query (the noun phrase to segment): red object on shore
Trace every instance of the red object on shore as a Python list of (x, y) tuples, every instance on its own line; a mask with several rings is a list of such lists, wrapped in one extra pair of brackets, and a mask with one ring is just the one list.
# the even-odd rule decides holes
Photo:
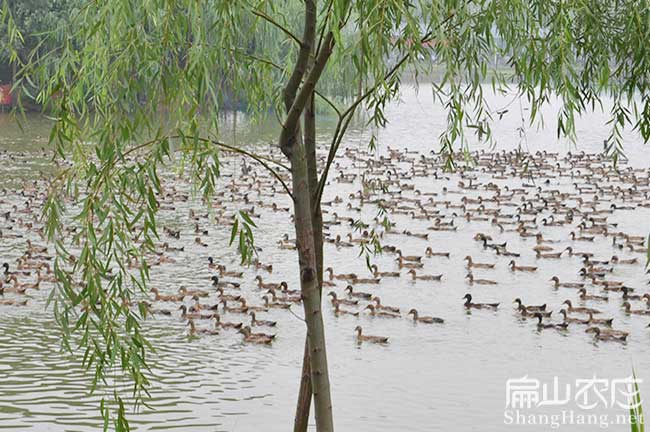
[(0, 106), (8, 106), (12, 105), (13, 99), (12, 101), (11, 89), (11, 85), (7, 84), (2, 84), (4, 85), (0, 85)]

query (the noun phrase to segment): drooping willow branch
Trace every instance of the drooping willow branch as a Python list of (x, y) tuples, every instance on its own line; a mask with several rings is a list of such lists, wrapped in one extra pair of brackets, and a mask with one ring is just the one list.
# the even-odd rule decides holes
[(297, 43), (301, 47), (303, 46), (303, 42), (295, 35), (291, 31), (271, 17), (265, 13), (261, 11), (257, 10), (252, 10), (253, 14), (263, 19), (276, 27)]
[(218, 141), (205, 138), (187, 136), (188, 139), (194, 139), (215, 145), (225, 151), (244, 155), (254, 160), (264, 167), (272, 176), (278, 180), (286, 192), (291, 197), (292, 201), (294, 198), (292, 193), (285, 181), (281, 177), (267, 162), (273, 163), (285, 169), (290, 170), (286, 165), (271, 159), (247, 151), (240, 148), (234, 147)]

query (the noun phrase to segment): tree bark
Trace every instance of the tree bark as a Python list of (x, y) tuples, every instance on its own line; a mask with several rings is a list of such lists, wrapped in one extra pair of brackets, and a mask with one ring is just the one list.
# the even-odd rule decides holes
[(322, 316), (321, 303), (312, 221), (312, 209), (305, 150), (298, 127), (296, 132), (293, 136), (292, 142), (279, 144), (291, 162), (292, 185), (294, 200), (294, 211), (296, 235), (296, 242), (299, 260), (301, 288), (307, 331), (307, 340), (312, 391), (314, 402), (317, 432), (328, 432), (333, 431), (332, 409), (327, 361), (324, 325)]
[[(322, 302), (323, 258), (323, 234), (322, 213), (320, 203), (318, 199), (318, 184), (316, 152), (316, 130), (314, 96), (312, 95), (305, 110), (304, 117), (304, 142), (307, 161), (308, 181), (311, 196), (312, 216), (312, 225), (316, 258), (317, 273), (320, 293)], [(312, 393), (310, 373), (308, 342), (306, 338), (303, 359), (301, 379), (294, 423), (294, 432), (307, 432), (312, 397)]]

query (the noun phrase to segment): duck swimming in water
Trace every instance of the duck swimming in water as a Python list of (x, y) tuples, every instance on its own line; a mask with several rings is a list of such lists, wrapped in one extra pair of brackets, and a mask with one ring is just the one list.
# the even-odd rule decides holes
[(608, 333), (603, 333), (599, 327), (591, 327), (589, 330), (594, 333), (594, 337), (596, 340), (603, 341), (626, 342), (627, 334), (619, 335), (612, 334)]
[(599, 314), (602, 312), (600, 311), (592, 308), (584, 307), (573, 307), (572, 302), (568, 299), (561, 304), (565, 305), (566, 303), (568, 312), (575, 313), (586, 313)]
[(578, 292), (579, 294), (579, 298), (584, 301), (588, 300), (601, 301), (607, 301), (610, 299), (606, 296), (597, 295), (593, 295), (587, 294), (587, 293), (585, 288), (580, 288)]
[(569, 322), (557, 323), (543, 323), (542, 320), (542, 315), (539, 313), (535, 313), (535, 317), (538, 319), (537, 326), (538, 329), (547, 329), (566, 330), (568, 327)]
[(363, 309), (366, 310), (370, 310), (370, 315), (374, 317), (376, 316), (380, 317), (389, 318), (399, 318), (400, 316), (399, 314), (391, 312), (384, 310), (377, 310), (373, 304), (369, 304)]
[(356, 338), (359, 343), (364, 342), (379, 343), (383, 344), (388, 343), (389, 339), (388, 337), (363, 335), (362, 332), (362, 327), (358, 325), (355, 329), (356, 334), (357, 332)]
[(372, 299), (372, 294), (364, 292), (354, 291), (354, 289), (352, 285), (348, 285), (345, 290), (345, 291), (348, 295), (348, 296), (366, 300), (368, 300)]
[(472, 285), (476, 284), (479, 285), (497, 285), (497, 282), (492, 280), (484, 279), (475, 279), (472, 273), (470, 271), (466, 276), (465, 278), (468, 279), (469, 284)]
[(413, 315), (413, 320), (414, 322), (430, 324), (437, 323), (444, 323), (444, 319), (435, 317), (427, 316), (419, 316), (418, 311), (414, 308), (409, 311), (408, 315)]
[(490, 309), (495, 310), (499, 307), (499, 303), (473, 303), (471, 294), (468, 293), (462, 298), (466, 300), (464, 304), (465, 308), (470, 309)]
[(441, 280), (443, 276), (442, 274), (436, 275), (418, 275), (415, 270), (416, 269), (412, 269), (410, 270), (409, 270), (408, 274), (410, 274), (413, 281), (417, 280), (430, 281), (439, 281)]
[(529, 266), (517, 266), (514, 260), (509, 261), (509, 266), (511, 271), (528, 272), (533, 272), (537, 271), (537, 267)]

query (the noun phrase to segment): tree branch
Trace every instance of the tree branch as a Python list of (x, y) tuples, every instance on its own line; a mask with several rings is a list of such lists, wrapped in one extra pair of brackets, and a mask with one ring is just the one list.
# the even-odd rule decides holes
[(198, 137), (198, 138), (188, 136), (185, 138), (196, 139), (201, 141), (210, 143), (219, 147), (228, 152), (237, 153), (247, 156), (254, 160), (264, 167), (270, 174), (278, 180), (292, 200), (294, 199), (293, 195), (286, 182), (281, 177), (267, 162), (268, 161), (279, 165), (286, 169), (290, 169), (288, 167), (280, 163), (236, 147), (231, 146), (221, 142), (205, 138)]
[(298, 94), (288, 110), (287, 116), (283, 125), (280, 135), (279, 143), (287, 142), (288, 138), (294, 133), (300, 119), (301, 114), (323, 71), (331, 54), (334, 44), (333, 34), (329, 32), (325, 39), (323, 46), (316, 59), (315, 62)]
[(288, 29), (268, 15), (261, 11), (253, 10), (252, 13), (257, 16), (265, 20), (279, 29), (296, 42), (302, 49), (303, 45), (303, 41), (302, 41)]
[[(271, 60), (267, 59), (257, 56), (246, 53), (238, 49), (233, 49), (240, 54), (250, 58), (251, 59), (268, 65), (280, 71), (284, 70), (281, 66)], [(339, 118), (342, 114), (339, 108), (336, 106), (334, 102), (318, 90), (314, 90), (314, 93), (318, 96), (333, 109), (336, 113)]]
[[(412, 53), (408, 52), (384, 75), (383, 79), (377, 82), (356, 99), (340, 116), (331, 143), (327, 161), (320, 178), (315, 202), (320, 202), (327, 177), (332, 163), (340, 145), (343, 136), (357, 107), (370, 96), (374, 93), (381, 84), (392, 77), (404, 64), (410, 57)], [(421, 44), (429, 42), (431, 39), (432, 32), (430, 31), (421, 38), (420, 42)], [(450, 20), (449, 16), (445, 21)]]
[(304, 30), (303, 37), (295, 67), (283, 91), (283, 97), (286, 111), (289, 111), (294, 101), (295, 95), (306, 71), (309, 63), (309, 57), (311, 53), (315, 37), (317, 16), (317, 13), (315, 0), (305, 0), (305, 7)]

